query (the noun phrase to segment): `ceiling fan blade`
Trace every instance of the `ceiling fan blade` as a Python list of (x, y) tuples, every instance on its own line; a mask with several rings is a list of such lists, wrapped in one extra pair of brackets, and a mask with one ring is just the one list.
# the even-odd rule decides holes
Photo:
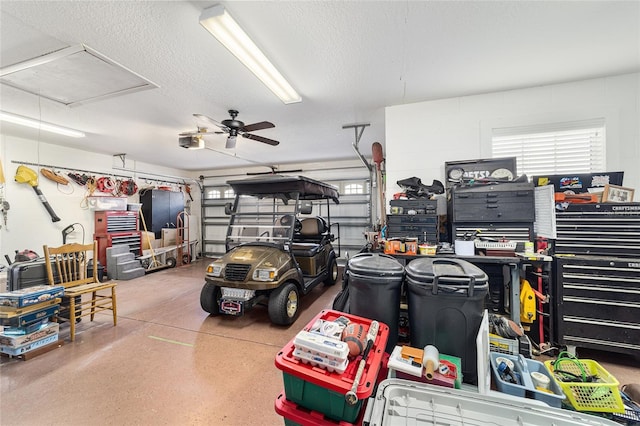
[(219, 128), (224, 129), (227, 127), (221, 123), (216, 121), (205, 115), (195, 113), (197, 114), (193, 114), (194, 117), (201, 120), (212, 124)]
[(239, 130), (246, 132), (251, 132), (264, 129), (276, 127), (273, 123), (265, 121), (261, 121), (263, 122), (252, 123), (254, 124), (245, 125), (242, 129)]
[(280, 142), (275, 140), (256, 135), (251, 134), (247, 133), (243, 133), (242, 136), (246, 138), (254, 140), (268, 144), (273, 146), (277, 146)]

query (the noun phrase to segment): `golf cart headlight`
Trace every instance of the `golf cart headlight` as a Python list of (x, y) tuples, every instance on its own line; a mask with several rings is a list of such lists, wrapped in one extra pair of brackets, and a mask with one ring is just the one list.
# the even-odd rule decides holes
[(253, 274), (253, 280), (260, 281), (274, 281), (277, 277), (277, 275), (275, 269), (256, 269)]
[(222, 273), (223, 268), (221, 265), (211, 264), (210, 264), (207, 269), (207, 273), (215, 277), (220, 277)]

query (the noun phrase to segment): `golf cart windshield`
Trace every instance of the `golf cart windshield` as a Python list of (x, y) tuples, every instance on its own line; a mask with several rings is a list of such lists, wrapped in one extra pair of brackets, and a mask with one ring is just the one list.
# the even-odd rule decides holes
[(311, 200), (330, 200), (338, 204), (338, 193), (335, 187), (302, 176), (292, 177), (274, 175), (227, 182), (233, 189), (236, 194), (236, 199), (227, 235), (227, 250), (238, 245), (253, 242), (283, 244), (292, 240), (298, 214), (305, 213), (303, 208), (305, 204), (310, 205)]
[(230, 247), (245, 243), (259, 242), (283, 243), (292, 239), (296, 214), (296, 201), (291, 201), (286, 205), (279, 199), (272, 197), (259, 198), (250, 196), (240, 195), (237, 199), (237, 204), (228, 231), (227, 242)]

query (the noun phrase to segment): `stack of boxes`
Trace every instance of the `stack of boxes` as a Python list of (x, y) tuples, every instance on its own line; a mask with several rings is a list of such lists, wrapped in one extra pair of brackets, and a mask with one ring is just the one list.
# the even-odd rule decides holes
[[(385, 357), (385, 348), (390, 330), (387, 325), (380, 323), (378, 333), (366, 360), (362, 376), (354, 390), (358, 400), (353, 404), (349, 404), (344, 396), (352, 390), (362, 356), (349, 359), (342, 371), (343, 361), (339, 361), (343, 353), (336, 347), (337, 352), (329, 357), (323, 355), (312, 363), (299, 356), (301, 352), (317, 352), (318, 347), (310, 333), (318, 322), (332, 322), (343, 316), (352, 323), (361, 324), (367, 331), (373, 320), (331, 310), (323, 310), (293, 339), (277, 354), (274, 365), (283, 372), (284, 391), (275, 400), (275, 411), (284, 417), (285, 425), (332, 425), (338, 423), (345, 425), (358, 424), (364, 413), (363, 401), (367, 400), (372, 394)], [(335, 365), (323, 365), (331, 359), (338, 360)]]
[(0, 294), (0, 322), (2, 329), (0, 335), (0, 353), (15, 356), (25, 355), (30, 352), (57, 343), (59, 327), (58, 323), (50, 322), (51, 318), (59, 313), (61, 298), (64, 293), (64, 287), (60, 286), (39, 285)]

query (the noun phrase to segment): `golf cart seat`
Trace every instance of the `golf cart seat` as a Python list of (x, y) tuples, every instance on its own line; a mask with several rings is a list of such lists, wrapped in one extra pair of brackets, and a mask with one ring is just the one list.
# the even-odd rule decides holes
[(294, 234), (292, 249), (294, 256), (299, 257), (312, 257), (316, 255), (323, 246), (322, 243), (328, 234), (328, 228), (323, 218), (319, 217), (308, 217), (310, 218), (305, 218), (300, 221), (301, 225), (300, 230)]
[(300, 221), (301, 225), (300, 230), (294, 234), (293, 241), (295, 242), (308, 243), (310, 242), (320, 244), (328, 235), (328, 227), (324, 219), (320, 217), (308, 217), (310, 218), (305, 218)]

